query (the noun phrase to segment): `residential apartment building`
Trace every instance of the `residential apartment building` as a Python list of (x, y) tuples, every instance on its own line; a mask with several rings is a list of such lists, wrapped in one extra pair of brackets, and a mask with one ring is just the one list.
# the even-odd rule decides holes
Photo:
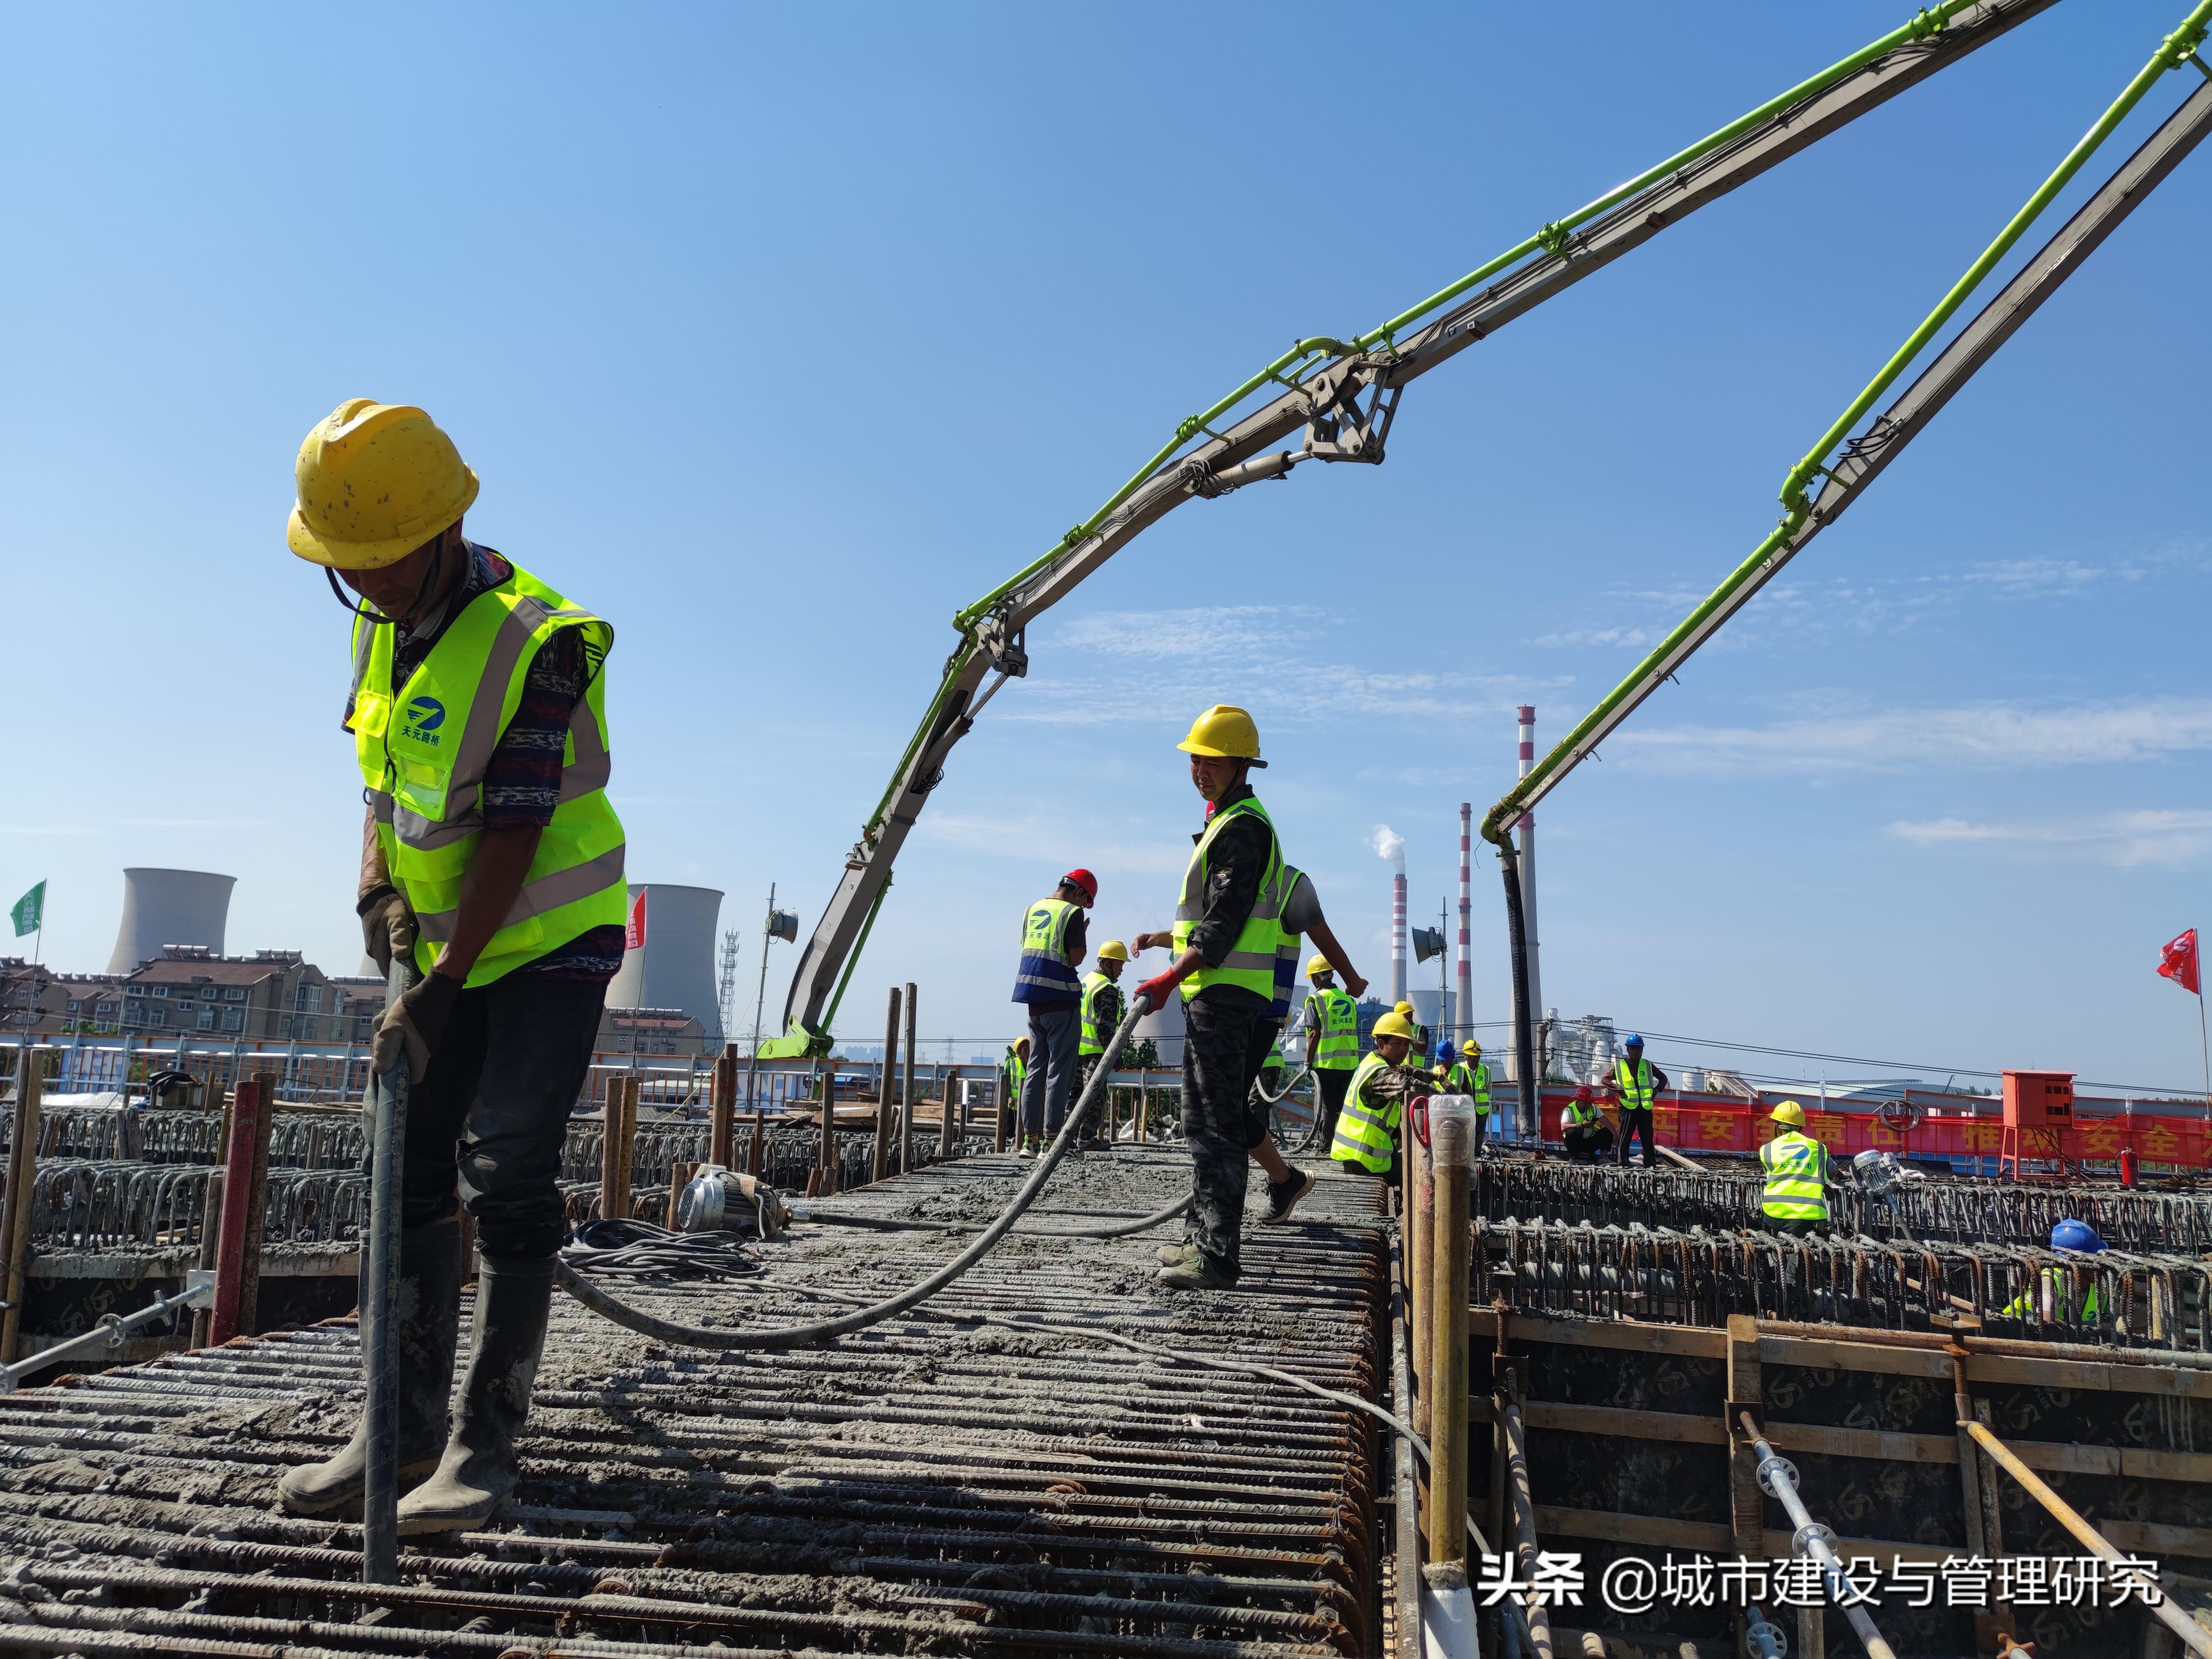
[(374, 992), (363, 990), (361, 981), (334, 981), (295, 951), (262, 950), (249, 957), (218, 957), (204, 947), (172, 946), (123, 981), (122, 1030), (128, 1035), (153, 1037), (187, 1031), (244, 1042), (338, 1043), (367, 1042), (384, 997), (381, 982), (368, 981)]

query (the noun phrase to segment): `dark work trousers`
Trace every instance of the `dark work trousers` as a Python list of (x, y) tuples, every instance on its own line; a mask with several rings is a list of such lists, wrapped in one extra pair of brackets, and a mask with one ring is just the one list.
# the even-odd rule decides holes
[(1620, 1109), (1620, 1134), (1617, 1152), (1618, 1162), (1624, 1166), (1629, 1162), (1632, 1145), (1640, 1134), (1642, 1139), (1642, 1159), (1645, 1168), (1655, 1167), (1656, 1153), (1653, 1134), (1653, 1112), (1649, 1109), (1638, 1109), (1623, 1106)]
[(1023, 1134), (1056, 1137), (1064, 1123), (1078, 1068), (1080, 1028), (1079, 1003), (1067, 1002), (1029, 1005), (1030, 1049), (1022, 1094), (1021, 1126)]
[(1317, 1145), (1325, 1150), (1333, 1143), (1337, 1120), (1342, 1109), (1355, 1068), (1323, 1068), (1316, 1066), (1314, 1071), (1318, 1090), (1321, 1118)]
[(1570, 1160), (1593, 1163), (1601, 1162), (1614, 1144), (1614, 1132), (1609, 1125), (1600, 1123), (1586, 1126), (1570, 1126), (1563, 1132), (1563, 1138)]
[(1218, 1269), (1234, 1279), (1240, 1271), (1241, 1228), (1249, 1181), (1249, 1154), (1268, 1133), (1268, 1109), (1253, 1104), (1250, 1091), (1273, 1046), (1279, 1023), (1264, 1003), (1218, 998), (1203, 992), (1186, 1003), (1182, 1129), (1194, 1164), (1194, 1200), (1188, 1234)]
[(410, 1089), (401, 1224), (411, 1231), (454, 1213), (457, 1194), (477, 1222), (478, 1247), (488, 1255), (538, 1260), (553, 1255), (566, 1235), (563, 1202), (557, 1186), (568, 1120), (587, 1077), (605, 992), (605, 982), (522, 970), (459, 994), (445, 1032), (422, 1080)]
[[(1109, 1059), (1103, 1052), (1097, 1054), (1079, 1056), (1077, 1075), (1071, 1097), (1071, 1106), (1080, 1099), (1089, 1085), (1094, 1074)], [(1103, 1103), (1093, 1115), (1085, 1132), (1085, 1139), (1096, 1139), (1100, 1133), (1103, 1121)], [(1102, 1086), (1101, 1094), (1103, 1098), (1106, 1090)]]
[(1790, 1237), (1805, 1237), (1826, 1229), (1827, 1223), (1809, 1218), (1789, 1218), (1763, 1216), (1764, 1230)]

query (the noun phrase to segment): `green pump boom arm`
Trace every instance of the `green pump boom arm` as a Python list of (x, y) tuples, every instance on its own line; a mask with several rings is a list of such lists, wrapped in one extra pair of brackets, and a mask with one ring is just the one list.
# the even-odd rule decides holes
[[(800, 957), (786, 1002), (786, 1034), (762, 1046), (766, 1058), (826, 1053), (837, 998), (904, 840), (943, 775), (947, 756), (1006, 681), (1027, 673), (1024, 629), (1152, 524), (1190, 499), (1213, 499), (1315, 459), (1379, 464), (1404, 386), (1690, 215), (2053, 5), (2057, 0), (1944, 0), (1852, 55), (1527, 238), (1406, 312), (1354, 338), (1306, 337), (1207, 410), (1181, 421), (1172, 438), (1091, 516), (1069, 530), (1053, 548), (953, 617), (959, 641), (945, 663), (939, 689), (847, 860), (844, 873)], [(1228, 424), (1232, 411), (1273, 388), (1272, 398)]]

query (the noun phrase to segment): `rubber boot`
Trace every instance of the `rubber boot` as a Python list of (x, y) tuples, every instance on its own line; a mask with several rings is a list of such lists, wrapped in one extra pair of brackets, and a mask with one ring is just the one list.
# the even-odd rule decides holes
[[(403, 1482), (421, 1478), (436, 1468), (448, 1430), (448, 1407), (457, 1345), (461, 1270), (458, 1221), (448, 1218), (425, 1227), (402, 1231), (394, 1336), (398, 1362), (399, 1472)], [(320, 1515), (361, 1501), (365, 1486), (368, 1431), (365, 1410), (347, 1446), (327, 1462), (292, 1468), (278, 1481), (278, 1498), (285, 1511), (301, 1516)]]
[(398, 1509), (398, 1531), (401, 1536), (467, 1530), (483, 1525), (518, 1483), (516, 1439), (523, 1427), (546, 1334), (556, 1261), (482, 1256), (475, 1314), (474, 1344), (451, 1437), (434, 1474), (404, 1498)]

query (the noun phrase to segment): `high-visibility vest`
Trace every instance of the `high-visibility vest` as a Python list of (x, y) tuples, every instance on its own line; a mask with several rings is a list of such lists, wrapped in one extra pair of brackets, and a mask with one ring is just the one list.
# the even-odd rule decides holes
[(1471, 1065), (1462, 1060), (1451, 1066), (1447, 1079), (1447, 1087), (1450, 1092), (1468, 1095), (1473, 1098), (1482, 1113), (1486, 1114), (1490, 1101), (1490, 1073), (1486, 1063), (1478, 1062)]
[(1030, 906), (1025, 915), (1021, 957), (1012, 1000), (1020, 1003), (1077, 1001), (1081, 998), (1084, 986), (1066, 958), (1066, 933), (1079, 907), (1050, 896)]
[(1208, 848), (1224, 824), (1241, 815), (1256, 816), (1269, 830), (1269, 853), (1251, 913), (1219, 967), (1200, 966), (1183, 981), (1182, 989), (1186, 1001), (1210, 985), (1233, 985), (1249, 991), (1272, 1005), (1281, 939), (1280, 913), (1285, 894), (1281, 878), (1284, 866), (1270, 818), (1256, 797), (1249, 797), (1216, 812), (1194, 848), (1187, 868), (1173, 931), (1174, 948), (1178, 957), (1188, 948), (1190, 934), (1205, 913)]
[(1596, 1103), (1570, 1100), (1564, 1109), (1563, 1123), (1567, 1127), (1593, 1127), (1603, 1121), (1602, 1115)]
[[(2065, 1322), (2063, 1293), (2069, 1278), (2060, 1267), (2045, 1267), (2041, 1271), (2040, 1279), (2045, 1301), (2051, 1310), (2053, 1322)], [(2032, 1290), (2024, 1291), (1999, 1310), (2001, 1316), (2027, 1319), (2039, 1316), (2035, 1308), (2036, 1292)], [(2100, 1304), (2098, 1287), (2092, 1284), (2084, 1296), (2077, 1322), (2085, 1326), (2096, 1323)]]
[(1284, 1035), (1282, 1026), (1277, 1025), (1271, 1048), (1263, 1063), (1264, 1066), (1281, 1067), (1285, 1062)]
[(1349, 994), (1334, 987), (1312, 991), (1306, 1006), (1319, 1033), (1315, 1066), (1325, 1070), (1352, 1070), (1360, 1064), (1358, 1003)]
[(388, 874), (418, 918), (416, 963), (427, 974), (455, 928), (461, 890), (483, 832), (482, 781), (498, 742), (520, 702), (530, 664), (560, 629), (579, 629), (589, 674), (563, 743), (561, 786), (554, 816), (542, 833), (520, 893), (466, 977), (468, 987), (485, 985), (595, 927), (624, 923), (629, 911), (623, 829), (604, 792), (611, 770), (601, 665), (613, 638), (611, 627), (515, 566), (506, 580), (471, 599), (401, 687), (392, 685), (395, 629), (357, 617), (353, 635), (354, 703), (348, 720)]
[[(1275, 959), (1272, 1017), (1279, 1021), (1288, 1020), (1303, 945), (1302, 936), (1279, 930)], [(1284, 863), (1278, 879), (1280, 897), (1278, 902), (1278, 913), (1301, 878), (1301, 872)]]
[(1389, 1066), (1379, 1054), (1370, 1053), (1361, 1060), (1348, 1086), (1344, 1106), (1338, 1117), (1331, 1150), (1332, 1159), (1358, 1164), (1373, 1174), (1387, 1172), (1393, 1158), (1402, 1109), (1397, 1100), (1370, 1103), (1364, 1093), (1369, 1080)]
[(1095, 969), (1082, 980), (1081, 1024), (1079, 1048), (1079, 1057), (1104, 1054), (1106, 1039), (1119, 1024), (1121, 1014), (1115, 1012), (1110, 1018), (1102, 1018), (1101, 993), (1110, 993), (1104, 1006), (1109, 1009), (1119, 1007), (1118, 984), (1101, 971)]
[(1764, 1213), (1773, 1218), (1827, 1221), (1829, 1213), (1822, 1176), (1826, 1156), (1823, 1145), (1796, 1129), (1785, 1127), (1759, 1148), (1759, 1158), (1766, 1176), (1763, 1199)]
[(1656, 1094), (1649, 1059), (1639, 1059), (1632, 1067), (1629, 1060), (1625, 1057), (1616, 1060), (1615, 1080), (1620, 1091), (1621, 1109), (1625, 1110), (1648, 1110), (1652, 1108)]
[(1018, 1091), (1025, 1079), (1026, 1066), (1018, 1055), (1010, 1049), (1002, 1063), (1002, 1072), (1009, 1092)]

